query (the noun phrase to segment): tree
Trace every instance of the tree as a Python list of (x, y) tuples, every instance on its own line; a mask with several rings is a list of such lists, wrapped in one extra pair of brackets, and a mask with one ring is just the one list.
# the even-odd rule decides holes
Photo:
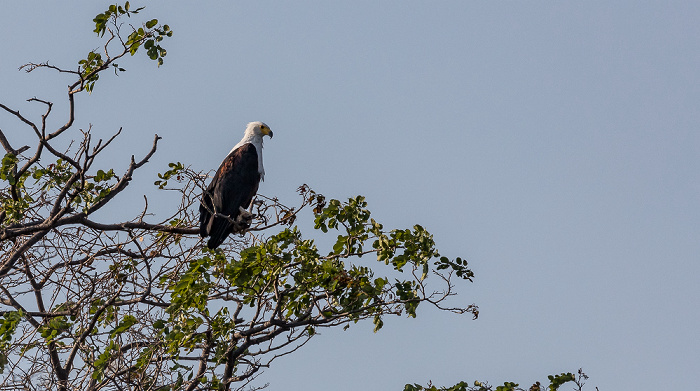
[[(90, 51), (75, 70), (63, 69), (48, 63), (24, 65), (27, 72), (45, 68), (74, 75), (77, 80), (68, 87), (68, 122), (56, 130), (48, 129), (45, 121), (52, 113), (52, 103), (38, 98), (29, 99), (47, 108), (38, 122), (1, 103), (0, 107), (34, 132), (38, 144), (15, 149), (3, 130), (0, 135), (5, 152), (0, 173), (2, 184), (0, 288), (0, 368), (4, 372), (3, 386), (44, 389), (241, 389), (276, 358), (294, 351), (315, 335), (317, 328), (344, 326), (369, 318), (379, 331), (384, 316), (404, 314), (415, 318), (418, 305), (425, 302), (455, 313), (479, 314), (476, 306), (446, 307), (443, 300), (452, 295), (453, 278), (471, 280), (473, 275), (464, 260), (441, 257), (430, 234), (421, 227), (388, 231), (372, 218), (361, 195), (343, 202), (327, 198), (304, 185), (299, 188), (300, 204), (291, 209), (274, 198), (259, 196), (254, 211), (256, 218), (247, 235), (233, 239), (216, 251), (205, 248), (196, 233), (196, 208), (208, 175), (174, 162), (155, 184), (162, 191), (177, 191), (182, 199), (170, 216), (157, 223), (146, 222), (147, 209), (127, 221), (104, 223), (92, 217), (112, 203), (129, 184), (133, 176), (157, 150), (158, 135), (144, 158), (132, 158), (125, 173), (119, 175), (111, 167), (99, 167), (99, 156), (121, 132), (106, 140), (93, 140), (90, 128), (65, 151), (54, 147), (56, 139), (77, 137), (73, 129), (76, 93), (91, 92), (105, 70), (124, 71), (115, 61), (143, 50), (161, 65), (166, 54), (160, 43), (173, 32), (154, 18), (140, 27), (124, 26), (122, 19), (139, 13), (127, 4), (112, 6), (94, 19), (96, 33), (107, 38), (102, 52)], [(310, 209), (314, 216), (315, 229), (338, 236), (331, 249), (322, 250), (294, 225), (297, 215)], [(376, 275), (373, 269), (354, 263), (354, 259), (371, 256), (397, 274), (398, 280)], [(442, 283), (441, 291), (427, 287), (428, 275)]]
[[(244, 389), (271, 362), (302, 347), (320, 328), (343, 327), (371, 318), (375, 331), (381, 329), (386, 315), (415, 315), (419, 304), (430, 304), (442, 310), (478, 317), (477, 305), (448, 306), (456, 281), (472, 281), (473, 275), (465, 259), (441, 257), (430, 233), (420, 226), (389, 230), (373, 219), (362, 195), (343, 201), (327, 198), (302, 184), (297, 207), (288, 207), (275, 198), (259, 195), (252, 209), (255, 217), (245, 235), (233, 237), (217, 250), (206, 249), (197, 232), (197, 206), (209, 175), (179, 162), (171, 163), (155, 183), (155, 191), (174, 192), (181, 198), (168, 217), (149, 223), (148, 198), (141, 213), (123, 221), (103, 222), (95, 218), (96, 213), (113, 205), (135, 175), (156, 152), (160, 137), (155, 134), (150, 151), (140, 158), (131, 157), (125, 172), (120, 175), (100, 161), (101, 154), (122, 130), (105, 140), (94, 140), (91, 130), (74, 131), (75, 94), (94, 91), (101, 74), (125, 71), (115, 62), (141, 51), (161, 66), (167, 53), (160, 44), (173, 33), (169, 26), (152, 18), (138, 27), (124, 24), (124, 18), (140, 13), (128, 4), (114, 5), (95, 17), (95, 33), (105, 38), (105, 45), (79, 61), (76, 71), (45, 63), (30, 63), (21, 68), (29, 72), (45, 69), (71, 74), (76, 80), (67, 88), (68, 121), (56, 130), (46, 127), (54, 103), (37, 98), (28, 99), (46, 109), (39, 119), (28, 118), (1, 102), (0, 107), (36, 136), (36, 145), (14, 148), (14, 141), (0, 128), (0, 142), (6, 151), (0, 170), (0, 385), (25, 389), (146, 390)], [(306, 213), (313, 214), (314, 232), (334, 236), (334, 244), (325, 250), (303, 234), (296, 218)], [(73, 141), (63, 150), (56, 147), (58, 139)], [(376, 258), (375, 267), (365, 266)], [(407, 390), (424, 388), (407, 385)]]

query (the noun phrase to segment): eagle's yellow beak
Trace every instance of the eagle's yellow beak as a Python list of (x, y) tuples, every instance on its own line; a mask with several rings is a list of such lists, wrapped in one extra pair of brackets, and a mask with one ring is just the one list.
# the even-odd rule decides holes
[(263, 127), (262, 126), (261, 131), (263, 134), (263, 135), (267, 135), (271, 138), (273, 137), (273, 133), (270, 129), (269, 127)]

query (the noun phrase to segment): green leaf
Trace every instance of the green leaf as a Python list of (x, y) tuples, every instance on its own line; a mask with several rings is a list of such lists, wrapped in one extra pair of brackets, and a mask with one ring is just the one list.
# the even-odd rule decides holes
[(136, 317), (132, 315), (125, 315), (122, 320), (115, 329), (111, 331), (110, 336), (112, 338), (117, 335), (121, 334), (129, 329), (138, 322)]
[(95, 369), (91, 376), (93, 380), (101, 381), (104, 376), (104, 372), (108, 365), (112, 355), (112, 351), (118, 350), (118, 345), (112, 340), (104, 351), (98, 357), (92, 364)]
[(571, 373), (562, 373), (558, 375), (549, 375), (548, 378), (552, 384), (547, 388), (551, 391), (554, 391), (558, 390), (560, 386), (566, 383), (571, 381), (575, 381), (575, 376)]
[(5, 366), (9, 363), (9, 361), (6, 354), (2, 351), (0, 349), (0, 374), (3, 374)]
[(23, 317), (22, 311), (13, 311), (9, 312), (6, 312), (0, 320), (0, 351), (6, 350), (10, 341), (11, 341), (19, 323)]
[(373, 323), (374, 323), (374, 330), (373, 330), (375, 333), (380, 330), (383, 326), (384, 324), (382, 319), (380, 315), (375, 315)]
[(333, 246), (333, 252), (336, 254), (340, 254), (342, 253), (344, 248), (345, 248), (345, 244), (348, 238), (342, 235), (338, 235), (337, 241), (336, 242)]

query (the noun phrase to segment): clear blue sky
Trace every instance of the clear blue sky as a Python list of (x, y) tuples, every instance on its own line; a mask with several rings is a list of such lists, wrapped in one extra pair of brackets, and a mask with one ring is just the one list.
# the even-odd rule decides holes
[[(460, 380), (516, 381), (527, 387), (548, 374), (583, 369), (591, 376), (589, 389), (612, 390), (677, 389), (693, 385), (700, 370), (700, 286), (700, 22), (700, 3), (694, 1), (486, 2), (482, 1), (222, 2), (194, 3), (151, 1), (143, 14), (169, 24), (176, 34), (163, 44), (169, 52), (160, 70), (142, 56), (121, 61), (127, 72), (118, 77), (105, 74), (92, 95), (79, 97), (78, 127), (92, 125), (103, 138), (124, 126), (107, 165), (126, 167), (125, 153), (143, 155), (156, 132), (164, 138), (157, 154), (120, 207), (139, 210), (141, 194), (170, 161), (181, 161), (203, 170), (213, 169), (240, 138), (247, 121), (264, 120), (275, 132), (265, 149), (266, 180), (260, 192), (294, 203), (294, 189), (304, 182), (332, 198), (365, 194), (376, 217), (388, 227), (404, 228), (419, 222), (433, 233), (443, 255), (468, 258), (476, 274), (475, 283), (458, 287), (460, 304), (478, 303), (482, 315), (476, 321), (423, 308), (417, 320), (393, 319), (377, 335), (361, 323), (344, 332), (327, 331), (295, 354), (278, 360), (258, 381), (271, 383), (271, 390), (399, 390), (408, 382), (450, 385)], [(37, 112), (25, 99), (35, 96), (56, 101), (54, 123), (62, 123), (67, 77), (46, 71), (26, 75), (16, 67), (32, 60), (71, 68), (100, 42), (92, 33), (91, 20), (107, 3), (85, 2), (5, 2), (0, 18), (0, 100), (29, 114)], [(5, 114), (0, 116), (0, 127), (13, 138), (13, 129), (25, 130)]]

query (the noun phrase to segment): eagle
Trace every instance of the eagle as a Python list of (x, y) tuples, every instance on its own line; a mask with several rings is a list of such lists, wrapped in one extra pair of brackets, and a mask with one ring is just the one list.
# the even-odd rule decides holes
[(230, 233), (238, 232), (234, 223), (240, 215), (244, 218), (249, 214), (246, 210), (250, 205), (258, 189), (260, 180), (264, 180), (264, 172), (262, 154), (263, 144), (263, 136), (273, 137), (273, 133), (265, 123), (257, 121), (249, 123), (240, 142), (234, 146), (217, 170), (211, 182), (202, 196), (200, 207), (200, 237), (208, 237), (207, 248), (216, 249), (226, 238)]

